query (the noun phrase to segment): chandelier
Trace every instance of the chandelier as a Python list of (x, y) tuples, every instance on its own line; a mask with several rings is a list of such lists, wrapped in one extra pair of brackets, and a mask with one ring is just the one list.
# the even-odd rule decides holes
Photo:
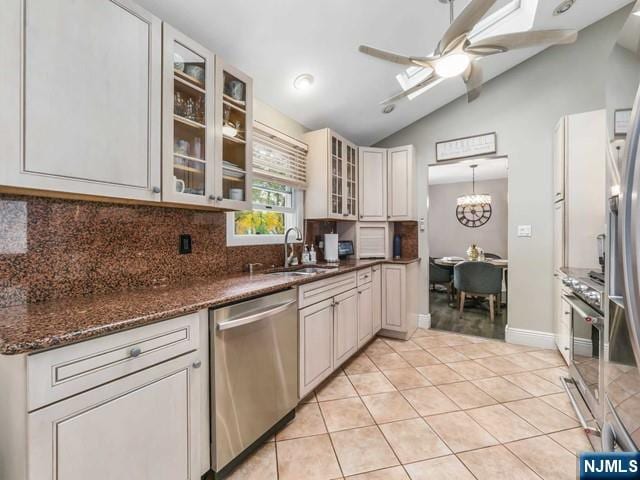
[(486, 205), (490, 205), (492, 200), (491, 195), (487, 194), (477, 194), (475, 191), (475, 170), (478, 166), (477, 163), (469, 166), (472, 170), (472, 193), (463, 195), (458, 197), (457, 201), (457, 205), (462, 207), (466, 207)]

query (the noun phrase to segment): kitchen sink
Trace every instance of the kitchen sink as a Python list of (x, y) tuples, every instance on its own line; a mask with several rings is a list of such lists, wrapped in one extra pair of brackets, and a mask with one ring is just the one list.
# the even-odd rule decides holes
[(289, 276), (294, 277), (309, 276), (333, 271), (336, 268), (312, 267), (303, 267), (303, 268), (292, 270), (284, 270), (268, 273), (267, 275)]

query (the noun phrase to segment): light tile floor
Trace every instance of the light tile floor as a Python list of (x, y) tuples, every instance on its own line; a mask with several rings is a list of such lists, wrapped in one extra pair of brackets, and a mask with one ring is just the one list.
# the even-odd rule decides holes
[(419, 329), (410, 341), (377, 338), (300, 404), (294, 421), (243, 463), (229, 478), (236, 480), (320, 480), (345, 479), (366, 480), (537, 479), (576, 479), (576, 452), (592, 449), (580, 427), (557, 378), (568, 373), (558, 352), (503, 343), (499, 341), (436, 330)]

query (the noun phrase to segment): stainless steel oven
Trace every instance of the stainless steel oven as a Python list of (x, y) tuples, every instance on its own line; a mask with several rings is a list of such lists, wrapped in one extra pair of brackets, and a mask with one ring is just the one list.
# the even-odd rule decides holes
[(569, 368), (570, 374), (573, 381), (587, 405), (591, 414), (600, 426), (603, 416), (602, 400), (603, 382), (603, 370), (601, 361), (604, 357), (604, 318), (601, 312), (597, 311), (576, 294), (563, 294), (563, 299), (570, 306), (571, 326), (570, 354), (571, 362)]

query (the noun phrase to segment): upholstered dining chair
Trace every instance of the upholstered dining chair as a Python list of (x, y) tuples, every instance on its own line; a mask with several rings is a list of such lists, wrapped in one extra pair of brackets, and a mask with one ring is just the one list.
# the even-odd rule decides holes
[(446, 288), (451, 302), (453, 302), (453, 276), (451, 267), (443, 266), (436, 264), (433, 257), (429, 257), (429, 283), (435, 290), (435, 285), (444, 285)]
[(497, 303), (498, 314), (500, 311), (500, 303), (498, 299), (502, 289), (502, 269), (486, 262), (471, 261), (467, 261), (459, 264), (454, 267), (454, 286), (459, 293), (460, 309), (460, 318), (464, 313), (464, 308), (466, 296), (483, 297), (487, 297), (489, 301), (490, 319), (492, 323), (495, 318), (494, 306)]

